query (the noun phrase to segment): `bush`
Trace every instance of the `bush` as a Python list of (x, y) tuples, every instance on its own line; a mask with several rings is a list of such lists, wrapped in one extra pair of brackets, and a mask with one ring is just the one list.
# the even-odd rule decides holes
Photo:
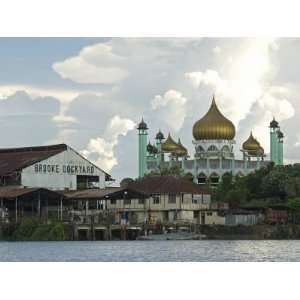
[(65, 232), (63, 224), (58, 223), (49, 225), (43, 224), (39, 224), (38, 219), (28, 218), (23, 220), (21, 224), (15, 230), (12, 235), (12, 240), (23, 241), (63, 241), (66, 239)]
[(22, 241), (25, 240), (30, 240), (31, 236), (38, 226), (39, 223), (37, 219), (33, 218), (24, 218), (13, 234), (13, 239)]
[(37, 227), (30, 238), (30, 240), (37, 241), (48, 241), (49, 239), (49, 234), (51, 229), (51, 225), (41, 225)]
[(65, 240), (65, 233), (63, 224), (58, 223), (51, 226), (53, 227), (51, 228), (48, 236), (48, 240), (57, 241), (61, 241)]

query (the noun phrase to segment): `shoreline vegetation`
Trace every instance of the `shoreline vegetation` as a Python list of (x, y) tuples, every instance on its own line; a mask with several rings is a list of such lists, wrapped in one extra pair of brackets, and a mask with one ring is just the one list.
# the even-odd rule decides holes
[(45, 224), (40, 223), (37, 218), (24, 218), (21, 223), (17, 224), (6, 224), (0, 225), (1, 230), (0, 233), (0, 240), (13, 241), (63, 241), (68, 240), (68, 226), (61, 223)]
[[(257, 225), (239, 225), (235, 226), (215, 225), (203, 225), (195, 226), (192, 231), (187, 231), (178, 229), (168, 233), (166, 232), (149, 232), (145, 235), (143, 232), (130, 240), (146, 240), (150, 241), (169, 240), (273, 240), (300, 239), (300, 225), (296, 224), (278, 224), (274, 225), (266, 224), (259, 224)], [(39, 223), (37, 219), (31, 218), (26, 218), (19, 224), (2, 224), (0, 232), (0, 241), (71, 241), (76, 240), (72, 231), (72, 225), (60, 223), (46, 224)], [(100, 239), (103, 240), (121, 240), (121, 238), (111, 237), (113, 238)], [(98, 239), (89, 239), (93, 241)]]

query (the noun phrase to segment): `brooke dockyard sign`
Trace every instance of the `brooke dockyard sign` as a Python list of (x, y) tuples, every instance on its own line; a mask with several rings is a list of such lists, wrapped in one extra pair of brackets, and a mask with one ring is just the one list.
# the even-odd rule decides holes
[(94, 174), (94, 168), (93, 166), (73, 165), (67, 165), (49, 164), (35, 164), (34, 169), (36, 173), (58, 173), (77, 174)]

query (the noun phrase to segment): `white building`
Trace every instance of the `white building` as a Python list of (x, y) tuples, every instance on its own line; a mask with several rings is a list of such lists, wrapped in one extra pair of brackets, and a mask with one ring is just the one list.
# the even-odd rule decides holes
[(65, 144), (58, 144), (58, 145), (18, 148), (0, 149), (0, 183), (2, 186), (15, 185), (26, 187), (40, 187), (55, 190), (72, 190), (92, 188), (105, 188), (105, 182), (111, 179), (110, 175), (86, 159), (72, 148)]

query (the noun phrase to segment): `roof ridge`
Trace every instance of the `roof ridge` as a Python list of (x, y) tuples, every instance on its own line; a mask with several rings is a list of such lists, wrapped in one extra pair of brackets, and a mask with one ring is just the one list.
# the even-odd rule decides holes
[(0, 153), (9, 153), (16, 152), (41, 151), (58, 150), (62, 149), (63, 150), (67, 149), (68, 146), (65, 144), (64, 143), (60, 144), (47, 145), (37, 146), (20, 147), (4, 148), (0, 148)]

